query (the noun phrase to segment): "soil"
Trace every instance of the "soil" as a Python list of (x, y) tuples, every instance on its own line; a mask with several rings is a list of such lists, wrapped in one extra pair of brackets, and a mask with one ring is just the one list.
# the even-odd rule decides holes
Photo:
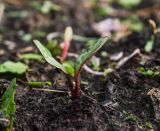
[[(22, 61), (27, 63), (32, 70), (27, 72), (25, 75), (18, 75), (6, 73), (0, 75), (1, 81), (1, 96), (7, 87), (8, 81), (15, 77), (17, 78), (17, 88), (15, 97), (16, 107), (16, 111), (13, 131), (140, 131), (151, 130), (160, 131), (160, 75), (150, 76), (145, 75), (139, 72), (138, 68), (142, 67), (149, 70), (160, 71), (160, 58), (159, 60), (160, 52), (159, 50), (160, 46), (160, 34), (157, 32), (154, 47), (151, 53), (145, 53), (144, 48), (145, 44), (152, 32), (150, 28), (148, 27), (142, 33), (133, 33), (117, 42), (112, 42), (111, 44), (105, 45), (101, 51), (107, 51), (108, 54), (113, 54), (120, 51), (123, 51), (125, 56), (130, 55), (135, 49), (139, 48), (144, 56), (147, 60), (144, 64), (140, 64), (143, 56), (136, 55), (119, 69), (105, 76), (98, 76), (82, 71), (81, 80), (87, 84), (81, 83), (83, 94), (79, 99), (74, 99), (67, 94), (63, 93), (59, 94), (51, 92), (41, 91), (37, 91), (31, 88), (33, 87), (27, 85), (27, 80), (32, 81), (50, 81), (54, 83), (57, 75), (61, 73), (61, 72), (49, 65), (43, 61)], [(18, 11), (23, 9), (27, 10), (30, 14), (27, 18), (13, 18), (5, 16), (3, 23), (2, 39), (1, 50), (5, 51), (0, 60), (1, 63), (7, 60), (19, 60), (16, 54), (29, 47), (31, 52), (37, 52), (37, 49), (33, 46), (32, 41), (29, 43), (23, 41), (17, 32), (22, 29), (25, 33), (31, 33), (35, 30), (42, 30), (47, 34), (56, 31), (63, 32), (66, 26), (70, 24), (73, 28), (75, 33), (81, 35), (88, 37), (94, 37), (99, 36), (92, 28), (92, 23), (98, 20), (94, 16), (95, 10), (91, 8), (84, 8), (83, 1), (79, 0), (74, 1), (72, 0), (55, 0), (54, 2), (62, 6), (62, 10), (59, 12), (53, 12), (47, 15), (43, 15), (28, 7), (14, 7), (10, 5), (6, 11), (6, 13), (14, 10)], [(69, 50), (72, 52), (81, 52), (85, 45), (84, 44), (73, 41), (73, 47)], [(106, 68), (112, 66), (113, 62), (107, 58), (102, 58), (101, 70)], [(4, 44), (6, 40), (14, 41), (16, 43), (14, 48), (10, 49)], [(51, 86), (41, 86), (38, 88), (62, 89), (56, 83)], [(155, 18), (154, 14), (153, 14), (147, 18)], [(44, 41), (45, 36), (38, 39)], [(150, 1), (145, 6), (150, 7)], [(101, 57), (100, 52), (97, 56)], [(62, 90), (67, 89), (64, 86)], [(141, 18), (147, 23), (145, 19)], [(37, 38), (34, 34), (33, 37)], [(151, 2), (152, 6), (154, 3)], [(144, 8), (143, 5), (140, 6)]]

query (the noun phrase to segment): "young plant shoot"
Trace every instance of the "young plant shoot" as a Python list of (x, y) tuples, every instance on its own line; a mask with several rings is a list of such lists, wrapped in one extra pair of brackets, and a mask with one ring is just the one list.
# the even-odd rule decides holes
[[(89, 49), (84, 51), (76, 60), (74, 64), (74, 74), (69, 73), (69, 72), (65, 66), (54, 59), (48, 49), (41, 44), (38, 40), (34, 40), (35, 45), (36, 45), (47, 62), (57, 68), (58, 68), (63, 71), (66, 75), (67, 80), (68, 82), (66, 83), (69, 87), (73, 97), (79, 98), (81, 94), (80, 85), (80, 72), (83, 66), (97, 51), (107, 42), (108, 38), (109, 37), (104, 37), (100, 39), (96, 42), (92, 41), (91, 40)], [(75, 85), (73, 85), (71, 81), (71, 77), (75, 78), (74, 79)]]
[(149, 38), (149, 39), (146, 44), (144, 48), (145, 51), (147, 52), (151, 52), (153, 49), (156, 38), (156, 34), (160, 31), (157, 29), (157, 26), (155, 22), (156, 21), (154, 21), (151, 19), (149, 19), (149, 24), (150, 24), (152, 28), (152, 32), (154, 32), (152, 34)]
[(0, 124), (1, 126), (6, 127), (6, 130), (4, 131), (11, 131), (13, 126), (13, 116), (16, 110), (16, 106), (14, 101), (14, 97), (16, 86), (16, 79), (13, 79), (10, 83), (8, 87), (2, 97), (2, 100), (0, 108), (0, 115), (1, 113)]
[(69, 46), (70, 48), (71, 41), (73, 37), (73, 31), (71, 27), (69, 26), (67, 27), (66, 27), (64, 35), (64, 42), (61, 43), (60, 46), (62, 50), (61, 57), (60, 56), (62, 62), (63, 61), (66, 59), (66, 58), (68, 54)]

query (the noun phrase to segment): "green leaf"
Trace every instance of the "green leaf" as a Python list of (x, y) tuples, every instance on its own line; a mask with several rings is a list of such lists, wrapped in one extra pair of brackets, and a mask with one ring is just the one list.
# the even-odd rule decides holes
[(122, 21), (122, 23), (126, 24), (127, 26), (128, 24), (129, 29), (136, 32), (140, 32), (144, 29), (144, 25), (142, 21), (137, 17), (133, 16), (135, 17), (131, 16), (133, 17), (130, 17)]
[(153, 48), (155, 37), (153, 34), (147, 42), (144, 48), (146, 52), (150, 52)]
[(52, 55), (48, 49), (41, 44), (38, 40), (34, 40), (35, 45), (37, 46), (43, 56), (47, 62), (53, 66), (55, 66), (57, 68), (61, 69), (63, 72), (68, 73), (67, 71), (62, 64), (55, 60), (52, 56)]
[(62, 8), (58, 5), (48, 0), (46, 1), (43, 2), (43, 3), (36, 1), (31, 1), (31, 6), (37, 10), (45, 14), (49, 13), (51, 11), (60, 11), (61, 9)]
[(44, 3), (42, 7), (41, 8), (41, 12), (45, 14), (48, 14), (51, 10), (56, 11), (60, 11), (61, 9), (61, 7), (59, 5), (55, 4), (50, 1), (44, 1)]
[(29, 16), (29, 12), (27, 11), (22, 11), (24, 10), (20, 11), (15, 11), (7, 12), (6, 16), (7, 14), (7, 17), (14, 18), (24, 18), (28, 16)]
[(153, 129), (153, 124), (150, 122), (146, 122), (145, 125), (145, 127), (149, 129)]
[(125, 116), (125, 121), (131, 121), (136, 122), (140, 119), (134, 114), (130, 113), (125, 113), (126, 117)]
[(138, 72), (148, 77), (153, 77), (160, 76), (160, 72), (159, 71), (155, 71), (148, 69), (142, 68), (144, 67), (139, 67), (137, 70)]
[(35, 30), (33, 33), (33, 35), (34, 37), (43, 38), (47, 35), (46, 32), (45, 32), (41, 30)]
[(138, 5), (143, 1), (141, 0), (119, 0), (117, 1), (119, 5), (123, 6), (125, 8), (131, 8)]
[(42, 60), (43, 57), (41, 55), (34, 53), (27, 53), (25, 54), (19, 54), (19, 58), (21, 59), (30, 60)]
[(48, 40), (48, 42), (46, 46), (47, 49), (52, 52), (58, 45), (57, 46), (58, 42), (57, 40)]
[(23, 35), (22, 34), (21, 39), (25, 42), (30, 42), (32, 39), (32, 34), (27, 33)]
[(1, 111), (6, 114), (5, 115), (10, 121), (10, 125), (7, 130), (10, 131), (11, 131), (13, 124), (13, 114), (14, 114), (16, 110), (16, 106), (14, 100), (15, 91), (16, 87), (16, 79), (13, 79), (10, 83), (8, 87), (2, 97), (1, 107)]
[(93, 64), (93, 69), (98, 71), (100, 68), (100, 58), (96, 57), (92, 57), (91, 60), (92, 66)]
[(49, 81), (45, 82), (37, 81), (31, 81), (27, 83), (29, 84), (27, 85), (32, 86), (38, 86), (47, 85), (51, 86), (53, 84)]
[(88, 50), (84, 51), (84, 53), (80, 55), (77, 59), (75, 63), (75, 71), (78, 72), (79, 72), (85, 62), (92, 56), (105, 44), (108, 39), (108, 37), (104, 37), (100, 39), (99, 38), (98, 42), (94, 43), (96, 42), (90, 41), (90, 45)]
[(74, 63), (70, 61), (66, 61), (62, 63), (64, 64), (63, 65), (69, 74), (72, 76), (74, 75)]
[(2, 64), (0, 64), (0, 73), (4, 73), (9, 72), (18, 74), (22, 74), (25, 73), (28, 68), (28, 66), (20, 62), (7, 61)]
[(114, 13), (114, 9), (112, 7), (108, 6), (102, 7), (103, 6), (97, 8), (97, 12), (99, 16), (105, 16), (110, 15)]

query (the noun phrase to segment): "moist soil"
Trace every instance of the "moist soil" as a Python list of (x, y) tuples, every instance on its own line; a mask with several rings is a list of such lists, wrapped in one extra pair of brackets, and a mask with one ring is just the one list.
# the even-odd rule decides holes
[[(68, 90), (66, 87), (61, 87), (55, 82), (56, 78), (61, 72), (47, 64), (46, 62), (30, 61), (22, 61), (27, 63), (31, 70), (24, 75), (18, 75), (6, 73), (0, 75), (1, 81), (1, 96), (7, 87), (9, 80), (15, 77), (17, 78), (17, 86), (15, 98), (16, 106), (16, 110), (13, 131), (115, 131), (134, 131), (153, 130), (157, 131), (160, 130), (160, 75), (154, 75), (150, 76), (142, 74), (137, 68), (142, 67), (148, 70), (160, 71), (160, 58), (159, 60), (160, 52), (159, 50), (160, 46), (160, 34), (157, 32), (154, 47), (151, 53), (145, 53), (144, 48), (145, 44), (152, 32), (150, 28), (146, 28), (142, 33), (133, 33), (117, 42), (113, 42), (107, 45), (100, 51), (107, 51), (110, 55), (123, 50), (125, 56), (130, 55), (135, 49), (139, 48), (144, 56), (136, 55), (119, 69), (105, 76), (98, 76), (88, 73), (84, 70), (82, 71), (81, 80), (82, 96), (78, 99), (73, 99), (70, 95), (63, 93), (57, 93), (42, 91), (38, 91), (27, 85), (27, 81), (50, 81), (55, 84), (51, 86), (40, 86), (36, 88)], [(63, 32), (63, 31), (67, 25), (71, 25), (73, 28), (76, 34), (93, 37), (100, 36), (95, 32), (94, 32), (91, 25), (97, 19), (93, 15), (95, 9), (83, 8), (81, 0), (73, 1), (69, 0), (67, 3), (65, 0), (58, 1), (54, 1), (63, 7), (61, 11), (57, 13), (53, 12), (46, 16), (35, 11), (27, 7), (23, 7), (31, 13), (27, 18), (12, 18), (5, 16), (3, 24), (5, 32), (2, 32), (2, 43), (8, 40), (16, 42), (15, 48), (10, 49), (4, 44), (1, 44), (1, 50), (5, 51), (0, 60), (1, 63), (7, 60), (20, 60), (17, 57), (17, 53), (22, 52), (28, 47), (35, 52), (37, 51), (33, 44), (22, 41), (19, 35), (17, 34), (18, 30), (23, 30), (27, 33), (30, 33), (37, 29), (44, 30), (46, 34), (55, 31)], [(73, 45), (70, 50), (72, 52), (80, 52), (85, 48), (85, 43), (79, 43), (73, 40)], [(107, 58), (102, 58), (101, 70), (106, 68), (112, 66), (113, 62)], [(11, 4), (6, 11), (7, 12), (14, 10), (22, 10), (22, 7), (12, 7)], [(144, 64), (140, 64), (143, 58), (147, 58), (147, 60)], [(157, 21), (153, 13), (149, 18), (153, 18)], [(40, 40), (44, 41), (45, 37), (40, 38)], [(62, 15), (67, 17), (62, 19)], [(148, 7), (150, 4), (144, 4)], [(101, 57), (100, 53), (96, 54)], [(152, 6), (154, 3), (151, 2)]]

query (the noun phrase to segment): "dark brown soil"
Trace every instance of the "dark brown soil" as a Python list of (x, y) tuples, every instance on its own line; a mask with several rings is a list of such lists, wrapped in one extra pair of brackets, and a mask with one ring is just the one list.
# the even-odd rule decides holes
[[(80, 99), (74, 99), (66, 94), (60, 94), (49, 92), (33, 90), (30, 86), (27, 85), (27, 80), (32, 81), (50, 81), (54, 83), (56, 76), (61, 73), (51, 66), (44, 62), (30, 61), (26, 62), (32, 70), (28, 71), (25, 75), (18, 76), (14, 74), (6, 73), (0, 75), (1, 80), (0, 89), (1, 96), (8, 84), (8, 81), (15, 77), (17, 78), (17, 87), (15, 99), (17, 111), (16, 111), (13, 131), (115, 131), (140, 131), (151, 130), (160, 131), (160, 76), (146, 76), (138, 71), (139, 66), (151, 70), (160, 71), (160, 58), (159, 60), (160, 52), (160, 33), (157, 33), (153, 51), (149, 53), (144, 53), (144, 48), (145, 44), (152, 32), (148, 25), (147, 23), (146, 27), (144, 31), (140, 33), (133, 33), (129, 36), (120, 40), (120, 41), (111, 43), (105, 46), (101, 51), (107, 51), (107, 53), (112, 54), (123, 50), (125, 56), (131, 54), (135, 49), (139, 48), (144, 56), (150, 57), (144, 65), (140, 64), (142, 57), (137, 55), (130, 60), (123, 66), (119, 69), (106, 76), (96, 76), (88, 73), (82, 70), (81, 80), (87, 82), (87, 84), (81, 83), (83, 94)], [(47, 34), (51, 32), (63, 32), (67, 25), (71, 25), (74, 29), (74, 33), (88, 37), (88, 36), (93, 37), (99, 36), (92, 28), (92, 23), (97, 20), (94, 15), (95, 11), (94, 8), (84, 8), (83, 0), (75, 0), (77, 1), (69, 0), (54, 0), (54, 2), (62, 6), (62, 10), (59, 12), (52, 12), (47, 15), (42, 14), (27, 6), (17, 8), (10, 5), (6, 11), (6, 13), (17, 10), (25, 9), (31, 14), (26, 18), (11, 18), (6, 16), (3, 23), (2, 40), (1, 49), (5, 51), (5, 55), (1, 55), (0, 63), (6, 60), (19, 60), (16, 55), (25, 48), (30, 46), (32, 52), (36, 52), (36, 48), (33, 46), (32, 41), (28, 42), (24, 42), (18, 34), (18, 30), (22, 30), (26, 33), (30, 33), (36, 38), (45, 42), (45, 36), (38, 38), (33, 34), (33, 30), (42, 30)], [(73, 46), (70, 50), (72, 52), (81, 52), (86, 45), (83, 42), (81, 43), (74, 41)], [(101, 58), (102, 60), (101, 64), (102, 70), (114, 64), (107, 58)], [(15, 41), (16, 45), (14, 49), (10, 50), (4, 43), (5, 40)], [(66, 87), (62, 88), (55, 84), (51, 86), (40, 86), (40, 88), (45, 88), (66, 90)], [(144, 4), (140, 5), (141, 9), (155, 4), (151, 2), (147, 2)], [(157, 21), (155, 13), (147, 18), (153, 18)], [(142, 18), (145, 23), (147, 22), (146, 18)], [(98, 56), (102, 57), (99, 52)]]
[[(16, 101), (17, 105), (17, 111), (15, 119), (15, 130), (37, 130), (41, 131), (53, 130), (57, 130), (61, 131), (66, 130), (96, 130), (100, 131), (107, 130), (144, 130), (149, 128), (146, 123), (151, 122), (155, 130), (159, 130), (159, 118), (156, 118), (156, 106), (159, 110), (159, 104), (155, 105), (154, 101), (148, 93), (153, 87), (159, 89), (160, 82), (159, 81), (159, 77), (150, 78), (146, 77), (139, 73), (134, 69), (127, 69), (122, 71), (112, 73), (112, 74), (105, 78), (101, 77), (93, 77), (92, 80), (96, 82), (91, 82), (88, 91), (92, 94), (94, 94), (91, 98), (95, 98), (99, 101), (95, 101), (84, 96), (78, 100), (71, 99), (66, 95), (57, 95), (52, 93), (30, 90), (27, 88), (21, 88), (17, 89)], [(157, 67), (157, 65), (149, 66), (153, 61), (147, 65), (151, 68)], [(94, 92), (98, 93), (97, 96)]]

